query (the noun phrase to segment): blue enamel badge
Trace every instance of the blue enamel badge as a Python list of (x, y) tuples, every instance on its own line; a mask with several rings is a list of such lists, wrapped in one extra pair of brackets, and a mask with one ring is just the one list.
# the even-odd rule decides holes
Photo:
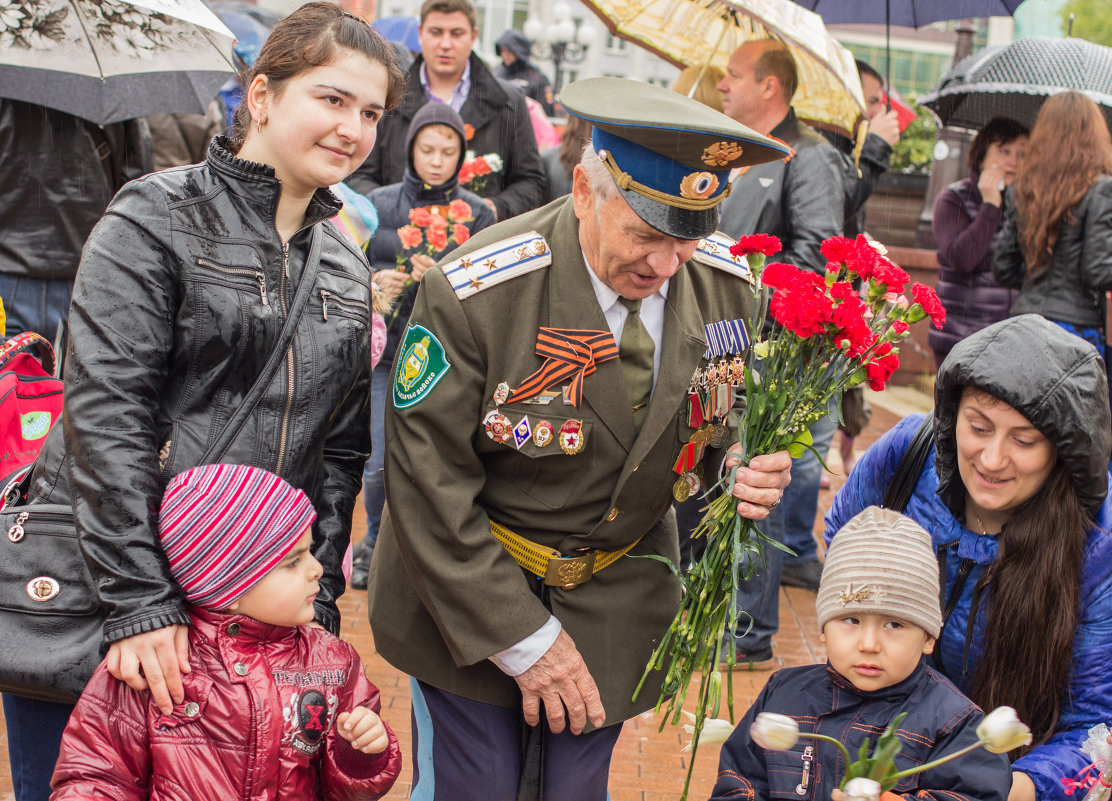
[(434, 334), (423, 326), (411, 324), (407, 327), (403, 341), (399, 347), (395, 370), (393, 400), (396, 409), (405, 409), (413, 406), (423, 400), (449, 371), (450, 367), (443, 346)]

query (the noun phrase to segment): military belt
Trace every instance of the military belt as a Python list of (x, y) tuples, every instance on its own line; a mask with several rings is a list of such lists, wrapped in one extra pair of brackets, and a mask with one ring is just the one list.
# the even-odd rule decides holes
[(641, 538), (617, 551), (604, 551), (586, 548), (571, 556), (567, 556), (554, 549), (543, 546), (526, 539), (495, 522), (490, 520), (490, 529), (493, 536), (500, 541), (515, 561), (523, 568), (543, 579), (545, 584), (570, 590), (589, 580), (593, 574), (610, 565), (637, 545)]

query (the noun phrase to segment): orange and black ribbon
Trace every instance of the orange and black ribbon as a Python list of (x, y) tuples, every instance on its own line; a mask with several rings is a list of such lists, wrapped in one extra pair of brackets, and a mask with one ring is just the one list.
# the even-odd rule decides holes
[(571, 379), (568, 389), (568, 399), (575, 408), (581, 404), (584, 379), (595, 371), (596, 365), (618, 357), (618, 348), (612, 333), (608, 331), (561, 329), (542, 327), (538, 334), (535, 353), (547, 359), (541, 368), (527, 379), (509, 395), (506, 402), (510, 403), (536, 396), (556, 384)]

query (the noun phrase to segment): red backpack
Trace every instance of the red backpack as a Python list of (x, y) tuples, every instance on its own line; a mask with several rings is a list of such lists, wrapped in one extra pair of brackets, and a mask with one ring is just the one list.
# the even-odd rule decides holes
[(0, 477), (10, 477), (18, 470), (33, 463), (39, 452), (51, 427), (61, 415), (63, 383), (61, 379), (54, 376), (55, 357), (52, 347), (46, 339), (32, 331), (9, 338), (0, 348)]

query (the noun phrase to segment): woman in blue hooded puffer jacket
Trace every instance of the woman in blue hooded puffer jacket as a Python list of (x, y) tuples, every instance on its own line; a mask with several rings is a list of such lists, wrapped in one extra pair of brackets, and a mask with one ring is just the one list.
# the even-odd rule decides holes
[[(903, 512), (931, 533), (943, 581), (943, 627), (933, 658), (935, 666), (985, 710), (1004, 704), (1015, 707), (1034, 733), (1034, 745), (1014, 753), (1011, 801), (1064, 801), (1070, 793), (1063, 779), (1076, 779), (1089, 761), (1078, 749), (1092, 725), (1112, 722), (1112, 507), (1109, 501), (1108, 451), (1112, 441), (1105, 365), (1093, 346), (1036, 315), (1023, 315), (991, 325), (956, 345), (941, 367), (935, 384), (934, 443)], [(868, 449), (835, 499), (825, 521), (827, 542), (860, 510), (883, 502), (890, 482), (924, 418), (916, 414), (901, 421)]]

